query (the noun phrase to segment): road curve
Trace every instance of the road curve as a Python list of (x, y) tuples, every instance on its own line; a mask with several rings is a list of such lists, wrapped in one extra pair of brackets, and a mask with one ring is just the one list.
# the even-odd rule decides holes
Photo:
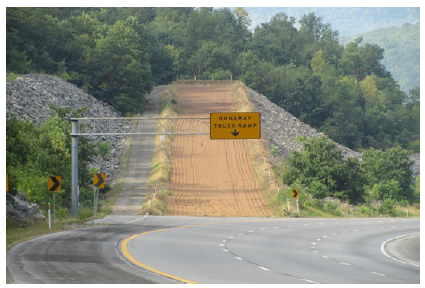
[[(199, 219), (198, 223), (187, 221), (186, 225), (176, 229), (168, 229), (137, 235), (121, 245), (134, 260), (165, 275), (171, 275), (180, 280), (190, 283), (322, 283), (343, 284), (347, 283), (366, 284), (378, 283), (389, 284), (419, 283), (421, 267), (395, 261), (381, 252), (381, 246), (386, 240), (402, 235), (419, 233), (419, 219), (399, 219), (395, 218), (363, 219), (317, 219), (217, 218), (216, 222), (212, 218)], [(166, 221), (167, 217), (152, 217), (145, 223)]]
[(302, 284), (313, 283), (375, 283), (390, 284), (420, 283), (420, 266), (399, 262), (383, 254), (380, 248), (384, 242), (402, 235), (418, 234), (420, 229), (420, 219), (384, 218), (342, 219), (238, 218), (218, 218), (171, 216), (110, 215), (102, 219), (97, 219), (95, 223), (104, 225), (76, 229), (47, 235), (24, 242), (12, 248), (7, 255), (7, 278), (14, 283), (179, 283), (298, 283)]

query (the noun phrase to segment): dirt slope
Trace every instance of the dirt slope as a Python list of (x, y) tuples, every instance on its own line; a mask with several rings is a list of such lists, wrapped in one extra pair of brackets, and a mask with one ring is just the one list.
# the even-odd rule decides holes
[[(255, 179), (252, 166), (246, 149), (244, 140), (212, 140), (207, 136), (174, 136), (172, 146), (172, 171), (170, 187), (174, 194), (167, 199), (167, 206), (173, 215), (230, 217), (239, 216), (273, 216), (266, 206), (265, 196), (261, 190), (259, 182)], [(177, 85), (178, 104), (182, 111), (178, 117), (209, 117), (210, 112), (227, 112), (236, 111), (231, 95), (232, 90), (231, 86), (221, 85)], [(176, 126), (182, 126), (183, 122), (178, 122)]]

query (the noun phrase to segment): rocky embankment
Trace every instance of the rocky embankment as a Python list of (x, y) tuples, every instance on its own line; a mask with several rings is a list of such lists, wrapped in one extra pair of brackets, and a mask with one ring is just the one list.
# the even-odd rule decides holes
[[(257, 111), (261, 113), (261, 121), (262, 133), (268, 141), (270, 152), (273, 144), (275, 148), (275, 162), (277, 163), (282, 157), (289, 158), (293, 151), (301, 152), (303, 147), (301, 143), (297, 141), (297, 136), (305, 136), (308, 138), (318, 138), (324, 135), (308, 125), (302, 122), (282, 108), (271, 102), (267, 97), (256, 92), (249, 88), (246, 89), (249, 94), (251, 99), (255, 105)], [(338, 150), (340, 150), (345, 158), (353, 157), (359, 159), (361, 158), (361, 154), (337, 143), (335, 143)]]
[[(7, 83), (6, 88), (6, 112), (20, 119), (26, 119), (39, 127), (56, 112), (50, 108), (51, 104), (61, 107), (70, 107), (73, 111), (86, 106), (85, 117), (121, 117), (120, 113), (114, 109), (108, 104), (98, 100), (77, 87), (55, 76), (47, 75), (20, 75), (17, 79)], [(119, 162), (123, 152), (126, 138), (122, 136), (90, 136), (91, 141), (109, 142), (109, 159), (105, 160), (100, 156), (96, 157), (90, 166), (95, 167), (100, 167), (103, 173), (107, 173), (107, 184), (111, 184), (115, 182), (119, 174), (120, 167)], [(17, 197), (10, 195), (7, 198), (7, 217), (13, 219), (21, 225), (25, 226), (30, 221), (40, 219), (43, 215), (38, 210), (37, 204), (25, 202), (23, 194)], [(103, 127), (97, 124), (96, 132), (117, 131), (122, 132), (129, 131), (131, 123), (112, 121), (110, 125)], [(87, 127), (86, 132), (94, 132), (94, 127)]]
[[(50, 104), (61, 107), (69, 107), (75, 110), (86, 106), (85, 117), (121, 117), (120, 113), (106, 103), (98, 100), (77, 87), (55, 76), (49, 75), (20, 75), (17, 79), (7, 83), (6, 88), (6, 112), (17, 117), (19, 119), (27, 119), (37, 126), (41, 125), (56, 112), (50, 108)], [(93, 167), (101, 167), (102, 171), (108, 175), (107, 182), (112, 184), (119, 174), (119, 159), (123, 150), (125, 138), (122, 136), (89, 136), (92, 141), (109, 142), (110, 152), (110, 158), (106, 160), (99, 156), (95, 158), (92, 164)], [(107, 126), (97, 125), (96, 132), (106, 132), (107, 130), (124, 132), (130, 130), (130, 125), (124, 121), (111, 121)], [(94, 132), (94, 127), (88, 127), (86, 132)]]

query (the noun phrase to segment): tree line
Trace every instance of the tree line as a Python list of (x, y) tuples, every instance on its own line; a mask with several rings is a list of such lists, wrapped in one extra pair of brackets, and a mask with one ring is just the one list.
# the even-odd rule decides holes
[(419, 151), (419, 86), (404, 94), (382, 63), (384, 50), (376, 44), (361, 45), (362, 39), (358, 38), (345, 46), (338, 44), (339, 33), (313, 13), (306, 14), (297, 22), (295, 18), (282, 13), (275, 14), (271, 20), (256, 27), (253, 32), (248, 29), (251, 23), (248, 13), (242, 8), (231, 9), (195, 8), (21, 8), (7, 8), (6, 57), (7, 71), (17, 73), (41, 73), (56, 74), (80, 87), (97, 98), (107, 102), (125, 114), (137, 113), (144, 109), (145, 101), (144, 95), (152, 90), (154, 85), (165, 84), (177, 79), (236, 79), (241, 80), (301, 120), (330, 136), (334, 140), (353, 149), (373, 147), (386, 149), (397, 145)]

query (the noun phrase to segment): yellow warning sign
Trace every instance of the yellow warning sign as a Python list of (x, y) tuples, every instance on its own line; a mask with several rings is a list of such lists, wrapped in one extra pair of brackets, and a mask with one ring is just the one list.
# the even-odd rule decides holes
[(229, 113), (210, 113), (210, 139), (257, 139), (261, 138), (261, 118), (259, 112), (233, 112)]
[(48, 191), (51, 192), (60, 192), (61, 190), (61, 184), (62, 176), (49, 176), (48, 179)]
[(104, 173), (95, 173), (94, 175), (93, 186), (103, 189), (106, 179), (106, 174)]

